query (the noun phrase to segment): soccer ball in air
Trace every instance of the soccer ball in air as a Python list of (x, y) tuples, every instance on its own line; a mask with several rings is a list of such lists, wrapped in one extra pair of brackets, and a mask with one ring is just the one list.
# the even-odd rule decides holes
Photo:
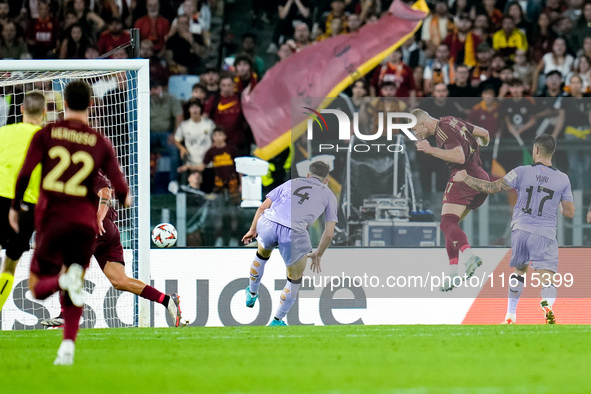
[(166, 248), (171, 247), (175, 245), (177, 240), (177, 230), (172, 224), (168, 223), (161, 223), (156, 226), (152, 231), (152, 240), (155, 245), (160, 248)]

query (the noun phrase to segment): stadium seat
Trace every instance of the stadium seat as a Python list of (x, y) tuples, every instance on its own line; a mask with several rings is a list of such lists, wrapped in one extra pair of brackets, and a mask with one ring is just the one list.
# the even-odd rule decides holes
[(200, 81), (199, 76), (193, 75), (174, 75), (169, 78), (168, 87), (168, 92), (173, 96), (178, 99), (183, 101), (187, 101), (191, 96), (192, 86)]

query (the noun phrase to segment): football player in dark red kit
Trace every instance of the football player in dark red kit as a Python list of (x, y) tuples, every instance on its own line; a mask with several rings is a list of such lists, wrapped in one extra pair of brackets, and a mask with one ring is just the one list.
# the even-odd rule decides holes
[[(484, 129), (452, 116), (443, 117), (439, 120), (432, 117), (422, 109), (416, 109), (411, 112), (416, 117), (417, 123), (413, 130), (419, 141), (416, 144), (418, 151), (446, 161), (450, 169), (450, 177), (444, 193), (440, 227), (445, 236), (450, 268), (449, 280), (445, 280), (440, 291), (449, 291), (460, 285), (462, 281), (472, 276), (478, 266), (482, 265), (482, 259), (473, 254), (465, 233), (460, 228), (459, 223), (468, 213), (482, 205), (486, 199), (487, 194), (477, 192), (462, 183), (453, 183), (453, 175), (460, 170), (466, 170), (469, 175), (478, 179), (489, 180), (488, 174), (484, 171), (479, 154), (479, 145), (487, 146), (489, 142), (489, 132)], [(466, 273), (462, 278), (458, 277), (458, 264), (460, 253)], [(437, 147), (431, 146), (426, 138), (435, 134)]]
[[(113, 192), (111, 184), (100, 170), (92, 190), (99, 196), (99, 203), (96, 215), (97, 224), (99, 229), (96, 249), (94, 255), (100, 267), (115, 289), (122, 291), (127, 291), (154, 302), (158, 302), (166, 307), (176, 327), (180, 325), (182, 319), (180, 305), (180, 299), (178, 294), (167, 295), (137, 279), (128, 277), (125, 271), (125, 259), (120, 237), (120, 233), (115, 221), (118, 217), (117, 212), (111, 205), (111, 199)], [(65, 323), (62, 314), (57, 317), (41, 321), (42, 325), (50, 327), (61, 327)]]
[(66, 87), (64, 93), (66, 118), (62, 121), (50, 124), (34, 135), (16, 183), (15, 195), (9, 215), (10, 224), (18, 233), (18, 218), (24, 191), (27, 187), (32, 170), (40, 163), (42, 167), (41, 189), (35, 217), (36, 239), (37, 245), (31, 262), (29, 288), (36, 299), (44, 299), (61, 289), (60, 300), (65, 321), (63, 339), (54, 365), (71, 365), (74, 359), (75, 341), (84, 302), (83, 277), (95, 247), (98, 230), (96, 212), (98, 197), (93, 188), (99, 169), (103, 170), (113, 184), (118, 199), (127, 206), (131, 206), (131, 198), (128, 193), (128, 186), (120, 169), (112, 146), (108, 140), (88, 125), (88, 109), (91, 99), (91, 89), (84, 81), (72, 81)]

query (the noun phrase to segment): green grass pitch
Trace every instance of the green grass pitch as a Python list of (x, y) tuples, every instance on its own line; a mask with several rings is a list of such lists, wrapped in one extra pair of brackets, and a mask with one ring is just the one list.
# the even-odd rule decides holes
[(61, 338), (61, 330), (13, 331), (0, 332), (0, 392), (5, 393), (187, 393), (218, 392), (281, 393), (285, 392), (374, 393), (540, 393), (591, 392), (590, 366), (591, 326), (514, 325), (510, 326), (324, 326), (196, 328), (190, 327), (162, 329), (146, 328), (81, 330), (78, 338), (74, 367), (52, 366)]

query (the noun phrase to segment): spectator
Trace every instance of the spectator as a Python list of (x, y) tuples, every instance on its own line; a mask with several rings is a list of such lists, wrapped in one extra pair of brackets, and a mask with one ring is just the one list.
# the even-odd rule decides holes
[(282, 44), (276, 54), (278, 58), (278, 62), (280, 62), (286, 59), (295, 53), (295, 44), (292, 40), (288, 40), (286, 43)]
[(253, 69), (253, 64), (252, 60), (249, 56), (245, 54), (241, 54), (236, 57), (234, 64), (236, 74), (234, 78), (236, 92), (240, 96), (244, 90), (248, 89), (249, 92), (255, 87), (258, 81), (258, 76)]
[(286, 39), (294, 34), (294, 22), (299, 21), (305, 23), (309, 21), (312, 5), (309, 0), (284, 0), (279, 3), (278, 10), (278, 14), (279, 18), (275, 27), (271, 45), (266, 52), (273, 53), (277, 51), (277, 45), (282, 44)]
[(534, 74), (534, 84), (532, 90), (536, 91), (541, 81), (539, 79), (540, 74), (544, 75), (554, 70), (559, 71), (562, 76), (568, 75), (571, 72), (574, 61), (574, 57), (567, 53), (566, 41), (563, 37), (559, 37), (554, 40), (552, 47), (552, 51), (544, 55), (537, 67)]
[(413, 69), (413, 80), (415, 85), (416, 97), (425, 97), (424, 88), (424, 69), (421, 65), (417, 66)]
[(568, 0), (568, 9), (561, 15), (570, 19), (573, 25), (577, 23), (583, 13), (582, 9), (583, 9), (584, 0)]
[(92, 45), (90, 45), (86, 50), (85, 55), (85, 59), (97, 59), (100, 55), (96, 46)]
[(354, 33), (358, 32), (362, 25), (362, 21), (360, 15), (359, 15), (355, 13), (351, 13), (347, 15), (347, 29), (348, 33)]
[[(583, 55), (585, 55), (590, 58), (591, 58), (591, 36), (588, 36), (584, 38), (582, 48), (580, 48), (577, 52), (577, 57), (579, 57)], [(575, 68), (577, 64), (575, 61)]]
[(426, 60), (424, 51), (420, 48), (415, 39), (414, 34), (402, 44), (401, 48), (403, 56), (402, 57), (402, 61), (406, 64), (412, 69), (420, 65), (422, 68), (425, 64)]
[(228, 246), (238, 246), (238, 222), (237, 217), (239, 213), (237, 207), (241, 200), (240, 191), (240, 180), (235, 168), (234, 160), (238, 155), (238, 151), (230, 144), (226, 143), (226, 135), (223, 128), (218, 126), (213, 130), (213, 143), (210, 149), (206, 153), (203, 160), (203, 164), (200, 169), (211, 163), (215, 172), (215, 184), (213, 192), (218, 195), (214, 203), (214, 207), (213, 212), (216, 214), (214, 219), (216, 234), (217, 235), (215, 246), (220, 247), (225, 244), (224, 234), (228, 234), (228, 227), (231, 238)]
[(499, 87), (497, 97), (502, 98), (511, 97), (511, 90), (512, 82), (514, 78), (514, 75), (512, 67), (510, 64), (505, 63), (504, 67), (500, 71), (498, 80), (494, 77), (488, 80), (492, 84), (497, 84)]
[(177, 30), (166, 42), (166, 58), (170, 71), (174, 74), (186, 74), (199, 75), (203, 70), (203, 63), (202, 59), (206, 53), (206, 48), (201, 35), (191, 33), (189, 29), (189, 16), (185, 15), (181, 15), (177, 17)]
[(445, 38), (442, 43), (446, 45), (450, 51), (450, 60), (457, 64), (465, 64), (471, 67), (476, 64), (476, 49), (481, 42), (481, 38), (471, 31), (472, 27), (472, 22), (468, 14), (461, 14), (458, 18), (455, 28)]
[(570, 41), (574, 48), (581, 48), (583, 45), (583, 41), (587, 36), (591, 36), (591, 2), (586, 2), (583, 7), (582, 13), (575, 26), (573, 31), (570, 36)]
[[(485, 79), (481, 73), (481, 78), (482, 82), (477, 86), (481, 92), (484, 85), (492, 85), (495, 89), (496, 94), (498, 97), (503, 82), (501, 78), (501, 73), (503, 69), (508, 69), (506, 62), (504, 59), (504, 57), (497, 53), (493, 55), (488, 72), (489, 73), (485, 75)], [(504, 79), (508, 80), (512, 77), (510, 75)], [(512, 70), (509, 66), (510, 74), (512, 74)]]
[(83, 35), (83, 31), (81, 26), (76, 23), (69, 28), (69, 34), (67, 38), (63, 40), (60, 46), (59, 59), (84, 59), (86, 51), (90, 45), (90, 43), (87, 37)]
[(195, 35), (199, 35), (203, 37), (204, 29), (202, 25), (199, 20), (200, 13), (196, 9), (196, 5), (194, 0), (184, 0), (178, 10), (178, 15), (173, 21), (171, 25), (171, 28), (167, 36), (168, 38), (177, 32), (177, 26), (178, 16), (185, 15), (189, 17), (189, 31)]
[(167, 152), (170, 158), (170, 167), (169, 172), (170, 176), (169, 191), (176, 194), (178, 190), (178, 178), (177, 169), (179, 166), (179, 152), (174, 142), (173, 133), (178, 127), (183, 120), (183, 115), (181, 106), (179, 101), (164, 90), (163, 83), (157, 80), (150, 80), (150, 134), (151, 152)]
[(453, 28), (453, 23), (448, 14), (448, 6), (446, 1), (439, 0), (435, 2), (435, 10), (424, 20), (421, 33), (421, 40), (427, 44), (433, 52)]
[(118, 47), (128, 43), (131, 41), (131, 37), (129, 33), (123, 29), (123, 23), (121, 19), (114, 17), (110, 21), (108, 28), (101, 34), (97, 43), (97, 46), (101, 54), (105, 54)]
[(511, 1), (507, 4), (506, 15), (507, 15), (513, 18), (516, 28), (520, 29), (525, 36), (529, 36), (531, 29), (531, 24), (527, 21), (525, 17), (524, 12), (520, 5), (517, 1)]
[(468, 116), (467, 121), (473, 124), (476, 124), (483, 128), (492, 132), (496, 131), (499, 132), (498, 124), (499, 116), (499, 103), (495, 98), (496, 96), (494, 88), (491, 84), (484, 86), (481, 94), (482, 100), (481, 102), (472, 108)]
[(511, 16), (507, 15), (502, 18), (502, 28), (493, 34), (493, 49), (500, 52), (504, 56), (513, 55), (517, 49), (528, 50), (528, 43), (525, 34), (515, 26), (515, 21)]
[(59, 25), (55, 19), (51, 17), (50, 12), (49, 5), (40, 1), (37, 8), (39, 16), (38, 18), (30, 20), (27, 29), (27, 40), (33, 58), (38, 59), (51, 59), (56, 57), (56, 51), (59, 34)]
[(536, 24), (532, 29), (528, 41), (531, 42), (531, 52), (530, 57), (534, 64), (538, 64), (546, 53), (551, 51), (553, 42), (556, 36), (552, 29), (550, 27), (550, 19), (547, 13), (541, 13)]
[(99, 17), (105, 21), (110, 21), (114, 19), (118, 19), (122, 21), (126, 20), (130, 15), (130, 11), (126, 0), (94, 0), (94, 9)]
[(157, 80), (161, 81), (167, 85), (170, 74), (170, 71), (165, 67), (165, 63), (154, 54), (152, 41), (145, 39), (140, 42), (140, 57), (145, 59), (149, 59), (150, 80)]
[(416, 93), (414, 83), (413, 72), (411, 68), (402, 62), (402, 48), (398, 48), (390, 54), (386, 63), (376, 69), (373, 74), (370, 90), (372, 96), (381, 90), (381, 87), (384, 82), (393, 82), (396, 89), (396, 93), (395, 97), (409, 97), (413, 100), (416, 96)]
[(370, 89), (369, 84), (365, 78), (361, 78), (353, 83), (351, 90), (351, 101), (353, 105), (354, 111), (352, 112), (361, 112), (361, 109), (366, 97), (369, 97)]
[[(348, 28), (347, 23), (347, 17), (345, 13), (345, 0), (332, 0), (330, 4), (330, 12), (323, 16), (323, 23), (321, 24), (321, 28), (323, 31), (323, 36), (326, 38), (337, 35), (346, 33)], [(340, 19), (340, 24), (337, 22), (332, 22), (336, 19)]]
[(562, 0), (546, 0), (545, 2), (546, 4), (542, 11), (548, 14), (552, 22), (557, 21), (566, 9), (565, 5), (563, 4)]
[(202, 103), (205, 103), (208, 97), (208, 92), (206, 86), (202, 83), (200, 82), (193, 85), (191, 94), (191, 98), (199, 99)]
[(515, 54), (515, 62), (513, 66), (513, 76), (522, 80), (524, 84), (524, 88), (526, 92), (531, 92), (533, 83), (533, 76), (535, 69), (532, 63), (528, 59), (526, 51), (521, 50), (517, 50)]
[(535, 103), (533, 99), (529, 97), (524, 97), (524, 90), (523, 83), (520, 79), (514, 78), (509, 81), (511, 97), (503, 100), (501, 104), (500, 113), (504, 130), (513, 135), (520, 135), (525, 139), (535, 139), (535, 130), (536, 120), (534, 116), (537, 111)]
[(233, 77), (229, 73), (220, 77), (219, 86), (219, 93), (211, 97), (206, 104), (205, 111), (209, 118), (213, 120), (215, 124), (224, 128), (224, 133), (228, 144), (237, 149), (242, 155), (248, 155), (249, 149), (246, 145), (247, 137), (245, 133), (245, 123), (240, 102), (240, 98), (235, 90), (235, 85)]
[[(257, 39), (255, 34), (247, 32), (243, 34), (242, 38), (242, 42), (241, 46), (240, 53), (245, 54), (251, 58), (253, 62), (253, 69), (256, 73), (260, 79), (266, 70), (265, 62), (261, 57), (257, 55), (256, 45)], [(234, 59), (235, 59), (237, 55), (235, 54), (228, 57)], [(234, 68), (235, 66), (235, 60), (234, 62)]]
[(15, 22), (8, 21), (3, 24), (0, 24), (0, 28), (2, 29), (2, 36), (0, 39), (0, 58), (7, 59), (20, 59), (27, 56), (29, 53), (27, 46), (22, 37), (17, 37), (17, 26)]
[(95, 42), (99, 32), (105, 27), (105, 23), (103, 19), (95, 13), (89, 10), (87, 2), (84, 0), (73, 0), (65, 5), (66, 12), (74, 12), (78, 22), (82, 27), (84, 32), (91, 41)]
[(344, 18), (338, 18), (336, 17), (331, 19), (330, 26), (323, 34), (317, 37), (316, 41), (322, 41), (329, 38), (334, 37), (338, 35), (345, 34), (347, 33), (345, 25)]
[(162, 57), (166, 48), (165, 49), (166, 37), (170, 29), (170, 22), (159, 14), (160, 4), (159, 0), (147, 0), (146, 6), (147, 10), (147, 14), (136, 21), (134, 27), (139, 29), (140, 37), (141, 40), (148, 39), (153, 42), (153, 50), (158, 57)]
[(456, 66), (455, 83), (447, 85), (449, 97), (478, 97), (478, 91), (470, 85), (469, 81), (470, 75), (469, 69), (467, 65), (463, 64)]
[(220, 78), (220, 74), (218, 70), (210, 67), (205, 70), (204, 74), (201, 75), (200, 81), (206, 86), (207, 90), (207, 100), (216, 95), (219, 91)]
[(535, 135), (539, 135), (547, 132), (551, 133), (555, 128), (556, 119), (558, 115), (558, 107), (563, 95), (563, 91), (562, 87), (563, 83), (563, 79), (561, 74), (558, 70), (554, 70), (545, 75), (545, 86), (540, 95), (541, 99), (537, 99), (538, 104), (542, 110), (536, 114), (537, 118), (542, 120)]
[(295, 42), (295, 46), (296, 50), (300, 50), (305, 47), (312, 43), (310, 31), (309, 26), (305, 23), (299, 22), (295, 24), (293, 40)]
[(491, 23), (488, 15), (484, 13), (479, 13), (481, 14), (476, 15), (473, 26), (472, 32), (481, 38), (482, 42), (488, 42), (491, 38)]
[(187, 104), (190, 116), (190, 118), (181, 122), (174, 136), (174, 142), (180, 153), (180, 157), (185, 163), (178, 168), (179, 173), (201, 169), (205, 154), (211, 146), (212, 142), (212, 135), (215, 125), (210, 119), (202, 117), (203, 108), (203, 104), (201, 100), (192, 97)]
[(478, 87), (481, 83), (489, 78), (491, 74), (491, 68), (493, 56), (494, 52), (488, 43), (484, 42), (477, 47), (476, 56), (476, 64), (470, 71), (470, 79), (472, 87)]
[(576, 74), (581, 80), (582, 85), (581, 89), (583, 94), (587, 94), (591, 92), (591, 58), (585, 55), (583, 55), (577, 60), (575, 70), (568, 74), (566, 78), (566, 84), (569, 88), (571, 84), (571, 78)]
[(503, 17), (503, 13), (495, 7), (496, 0), (483, 0), (484, 10), (488, 16), (489, 20), (490, 20), (492, 29), (495, 30), (500, 29)]
[(10, 13), (10, 7), (8, 3), (4, 1), (0, 2), (0, 26), (1, 26), (10, 21), (9, 15)]
[(424, 90), (425, 95), (431, 94), (434, 84), (443, 83), (446, 85), (451, 84), (455, 82), (455, 66), (449, 56), (449, 49), (446, 44), (441, 44), (437, 47), (435, 59), (428, 62), (424, 72), (425, 87)]
[[(583, 81), (578, 75), (573, 75), (570, 81), (569, 90), (571, 92), (560, 100), (559, 113), (553, 134), (553, 137), (558, 138), (564, 129), (566, 141), (571, 141), (575, 144), (579, 144), (587, 142), (591, 139), (591, 106), (582, 91)], [(569, 151), (568, 157), (569, 169), (569, 176), (572, 182), (572, 189), (584, 190), (588, 188), (590, 184), (588, 175), (591, 170), (591, 156), (585, 150), (579, 149)]]

